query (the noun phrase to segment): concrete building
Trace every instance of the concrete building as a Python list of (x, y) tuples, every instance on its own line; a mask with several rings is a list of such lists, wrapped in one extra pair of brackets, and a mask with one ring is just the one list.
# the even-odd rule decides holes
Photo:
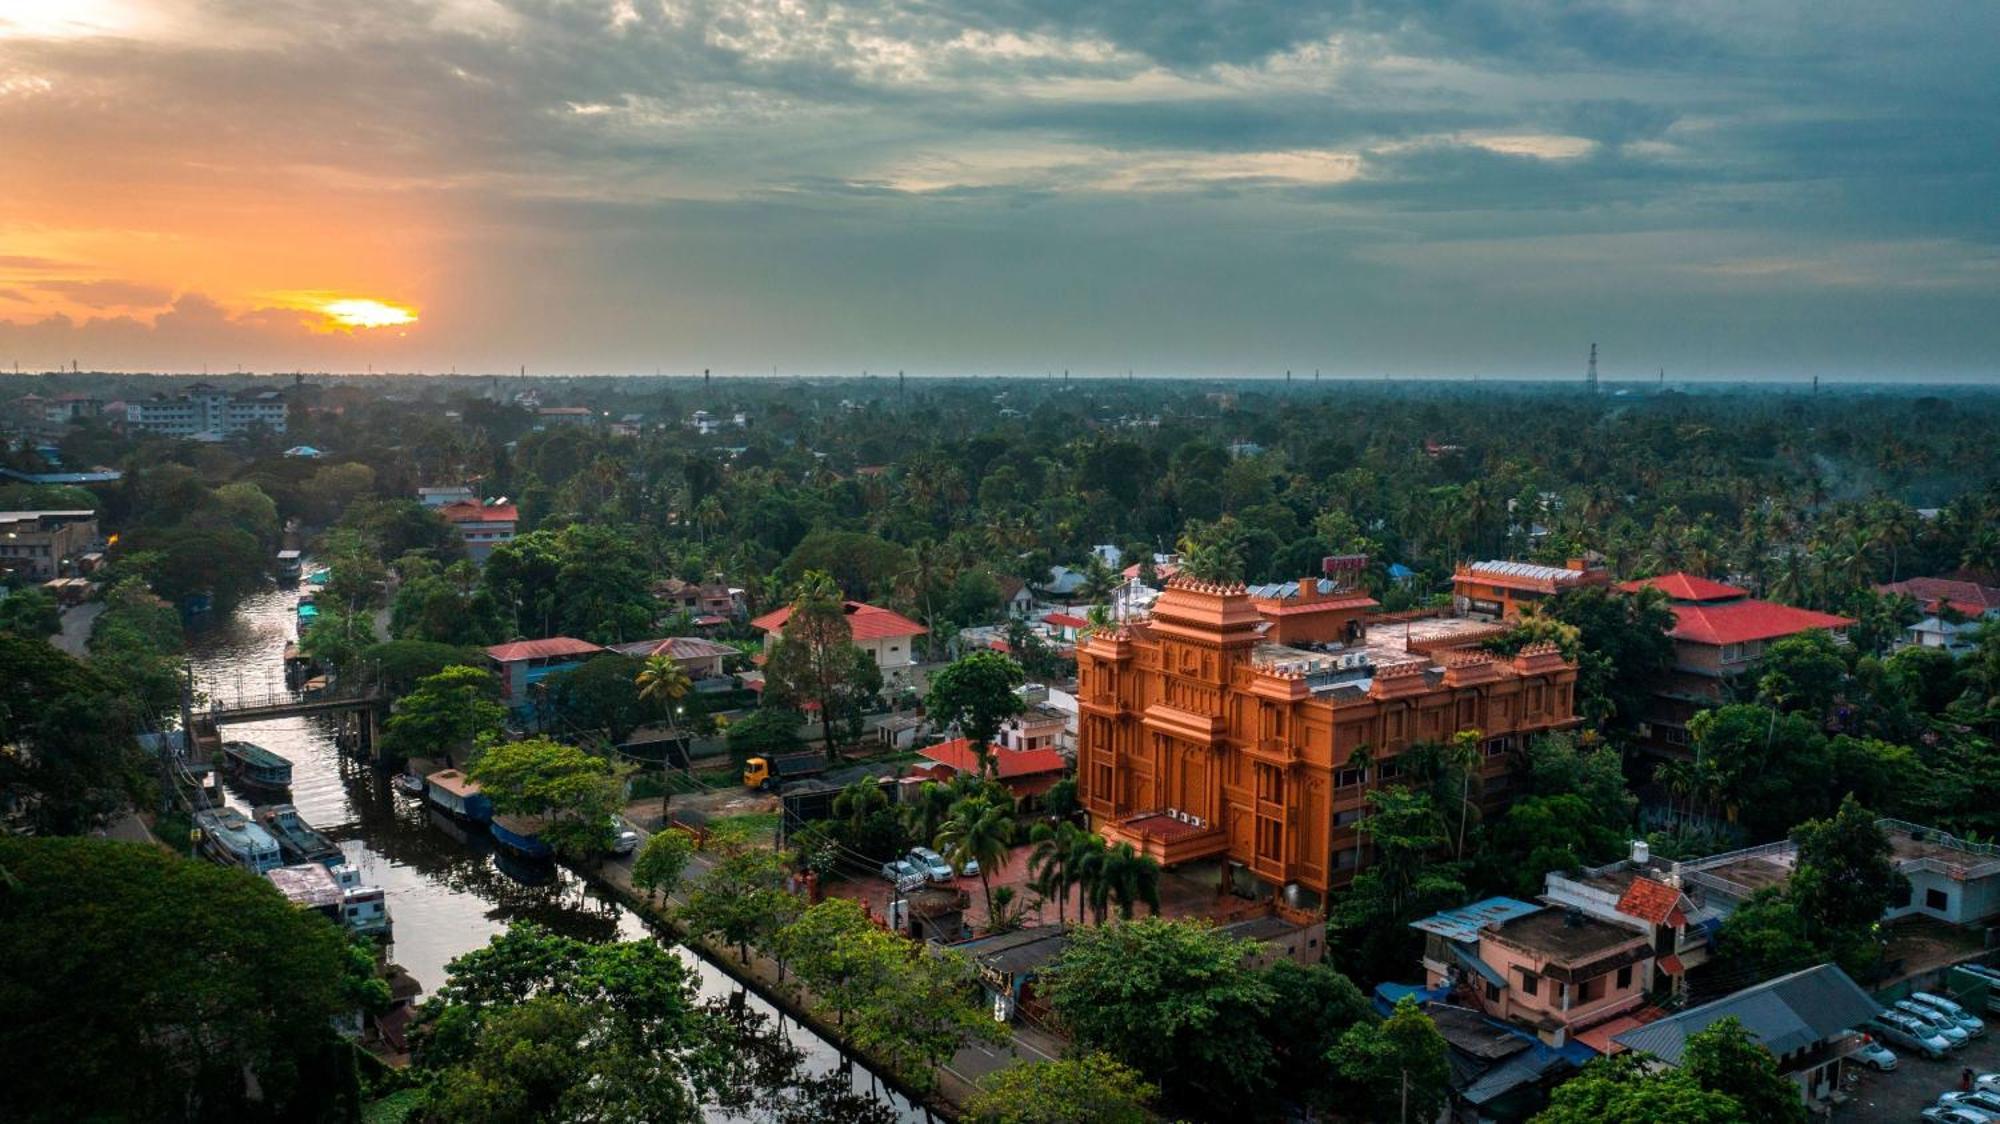
[[(914, 639), (929, 632), (924, 626), (891, 610), (855, 601), (845, 601), (843, 605), (855, 645), (870, 653), (883, 673), (886, 683), (901, 680), (909, 669), (915, 666)], [(765, 645), (767, 650), (774, 639), (780, 636), (793, 611), (790, 605), (751, 620), (751, 626), (766, 634)]]
[(1517, 616), (1524, 607), (1545, 602), (1565, 590), (1610, 585), (1610, 572), (1600, 564), (1584, 559), (1573, 559), (1561, 567), (1511, 561), (1489, 560), (1459, 566), (1454, 575), (1454, 607), (1458, 612), (1507, 619)]
[(90, 510), (64, 510), (60, 511), (0, 511), (0, 569), (12, 570), (33, 581), (47, 581), (74, 571), (76, 560), (100, 542), (95, 512)]
[(533, 705), (532, 688), (550, 675), (573, 669), (605, 649), (589, 642), (567, 637), (554, 637), (489, 646), (486, 651), (491, 667), (502, 679), (502, 700), (512, 707), (521, 708)]
[(518, 506), (504, 501), (490, 504), (475, 500), (449, 503), (435, 509), (448, 522), (464, 544), (469, 558), (482, 565), (497, 546), (514, 539), (519, 516)]
[[(1980, 925), (2000, 915), (2000, 846), (1962, 840), (1941, 831), (1900, 820), (1884, 818), (1876, 822), (1889, 840), (1894, 867), (1909, 881), (1909, 896), (1884, 912), (1885, 921), (1918, 915), (1960, 926)], [(1798, 863), (1798, 845), (1789, 839), (1713, 856), (1665, 865), (1672, 880), (1706, 906), (1724, 917), (1758, 890), (1785, 886)]]
[(1423, 961), (1428, 986), (1464, 994), (1475, 1009), (1533, 1031), (1544, 1043), (1558, 1048), (1575, 1039), (1602, 1050), (1592, 1039), (1608, 1042), (1611, 1034), (1626, 1027), (1613, 1023), (1641, 1006), (1652, 978), (1653, 952), (1647, 937), (1624, 926), (1611, 924), (1572, 908), (1550, 908), (1506, 898), (1491, 898), (1411, 923), (1427, 937)]
[(419, 501), (426, 507), (438, 508), (458, 503), (478, 502), (479, 494), (468, 485), (420, 486), (417, 491)]
[(276, 434), (286, 433), (288, 406), (281, 391), (269, 390), (234, 393), (208, 383), (196, 383), (179, 395), (158, 394), (127, 403), (125, 416), (128, 429), (187, 439), (217, 441), (240, 435), (258, 426)]
[(1543, 900), (1553, 906), (1579, 910), (1602, 921), (1627, 928), (1646, 936), (1654, 950), (1656, 977), (1678, 994), (1687, 994), (1687, 971), (1706, 962), (1722, 915), (1713, 907), (1697, 901), (1682, 888), (1680, 879), (1654, 867), (1646, 842), (1635, 842), (1631, 858), (1598, 867), (1572, 871), (1552, 871), (1545, 874)]
[(1151, 617), (1093, 633), (1078, 648), (1078, 770), (1080, 794), (1096, 830), (1112, 842), (1127, 842), (1166, 865), (1225, 857), (1245, 892), (1280, 892), (1290, 905), (1310, 909), (1367, 863), (1367, 842), (1356, 833), (1370, 788), (1400, 776), (1402, 752), (1420, 743), (1449, 741), (1461, 731), (1478, 731), (1483, 799), (1496, 807), (1509, 798), (1511, 750), (1535, 734), (1572, 727), (1576, 669), (1549, 645), (1532, 645), (1510, 659), (1467, 648), (1492, 631), (1490, 623), (1455, 619), (1400, 621), (1345, 645), (1302, 648), (1266, 642), (1269, 625), (1244, 588), (1176, 577), (1155, 604)]

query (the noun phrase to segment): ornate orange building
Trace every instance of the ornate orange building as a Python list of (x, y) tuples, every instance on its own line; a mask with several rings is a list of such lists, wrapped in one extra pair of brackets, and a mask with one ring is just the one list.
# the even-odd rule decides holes
[(1267, 598), (1254, 600), (1244, 587), (1174, 579), (1148, 617), (1090, 637), (1078, 647), (1079, 738), (1077, 759), (1079, 792), (1098, 832), (1113, 842), (1128, 842), (1167, 865), (1224, 856), (1263, 892), (1282, 891), (1289, 904), (1313, 906), (1366, 862), (1354, 824), (1364, 815), (1366, 791), (1399, 775), (1398, 755), (1415, 743), (1448, 741), (1461, 730), (1480, 730), (1486, 800), (1505, 802), (1513, 750), (1532, 735), (1572, 726), (1576, 669), (1548, 645), (1533, 646), (1508, 660), (1473, 647), (1501, 630), (1491, 623), (1457, 619), (1424, 619), (1344, 629), (1345, 641), (1298, 647), (1270, 642), (1284, 617)]

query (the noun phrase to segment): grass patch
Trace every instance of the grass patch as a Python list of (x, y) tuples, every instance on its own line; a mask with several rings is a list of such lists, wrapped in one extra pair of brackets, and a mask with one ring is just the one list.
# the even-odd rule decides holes
[(728, 815), (711, 819), (707, 824), (710, 844), (765, 844), (773, 840), (781, 819), (779, 812), (756, 812)]

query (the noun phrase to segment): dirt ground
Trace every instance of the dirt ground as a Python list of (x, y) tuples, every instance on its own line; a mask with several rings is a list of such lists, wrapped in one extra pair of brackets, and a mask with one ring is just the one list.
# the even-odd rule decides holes
[[(1897, 1049), (1898, 1070), (1883, 1074), (1863, 1068), (1851, 1102), (1837, 1109), (1832, 1118), (1859, 1121), (1916, 1121), (1922, 1109), (1932, 1104), (1941, 1093), (1956, 1090), (1962, 1069), (1971, 1068), (1977, 1075), (2000, 1071), (2000, 1041), (1991, 1030), (1940, 1061), (1929, 1061), (1911, 1051)], [(1979, 1011), (1979, 1016), (1991, 1023), (1995, 1016)]]

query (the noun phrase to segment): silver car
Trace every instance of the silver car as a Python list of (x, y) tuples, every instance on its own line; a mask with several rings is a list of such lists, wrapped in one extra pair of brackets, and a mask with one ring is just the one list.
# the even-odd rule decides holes
[(1983, 1035), (1986, 1029), (1983, 1021), (1969, 1013), (1964, 1007), (1952, 1000), (1928, 992), (1914, 992), (1907, 999), (1931, 1009), (1951, 1020), (1968, 1034), (1975, 1037)]
[(1994, 1117), (1984, 1112), (1951, 1106), (1940, 1106), (1934, 1105), (1921, 1110), (1919, 1118), (1927, 1124), (1993, 1124)]
[(1945, 1056), (1951, 1044), (1940, 1034), (1928, 1026), (1898, 1012), (1884, 1011), (1874, 1021), (1875, 1032), (1884, 1040), (1932, 1059), (1940, 1059)]
[(1861, 1044), (1849, 1057), (1852, 1061), (1882, 1072), (1894, 1071), (1898, 1064), (1897, 1055), (1868, 1033), (1859, 1031), (1849, 1031), (1859, 1036)]
[(927, 847), (915, 847), (907, 854), (905, 861), (923, 871), (930, 881), (940, 883), (952, 881), (955, 876), (951, 867), (937, 851)]
[(879, 873), (885, 880), (894, 884), (899, 889), (908, 889), (923, 885), (926, 880), (926, 875), (920, 868), (904, 860), (895, 860), (881, 865)]
[(1955, 1048), (1961, 1048), (1969, 1042), (1970, 1035), (1950, 1018), (1921, 1004), (1906, 999), (1896, 1001), (1893, 1005), (1895, 1010), (1933, 1029)]
[(1950, 1092), (1941, 1095), (1935, 1103), (1939, 1106), (1973, 1110), (2000, 1118), (2000, 1094), (1987, 1091), (1975, 1091), (1970, 1093)]

